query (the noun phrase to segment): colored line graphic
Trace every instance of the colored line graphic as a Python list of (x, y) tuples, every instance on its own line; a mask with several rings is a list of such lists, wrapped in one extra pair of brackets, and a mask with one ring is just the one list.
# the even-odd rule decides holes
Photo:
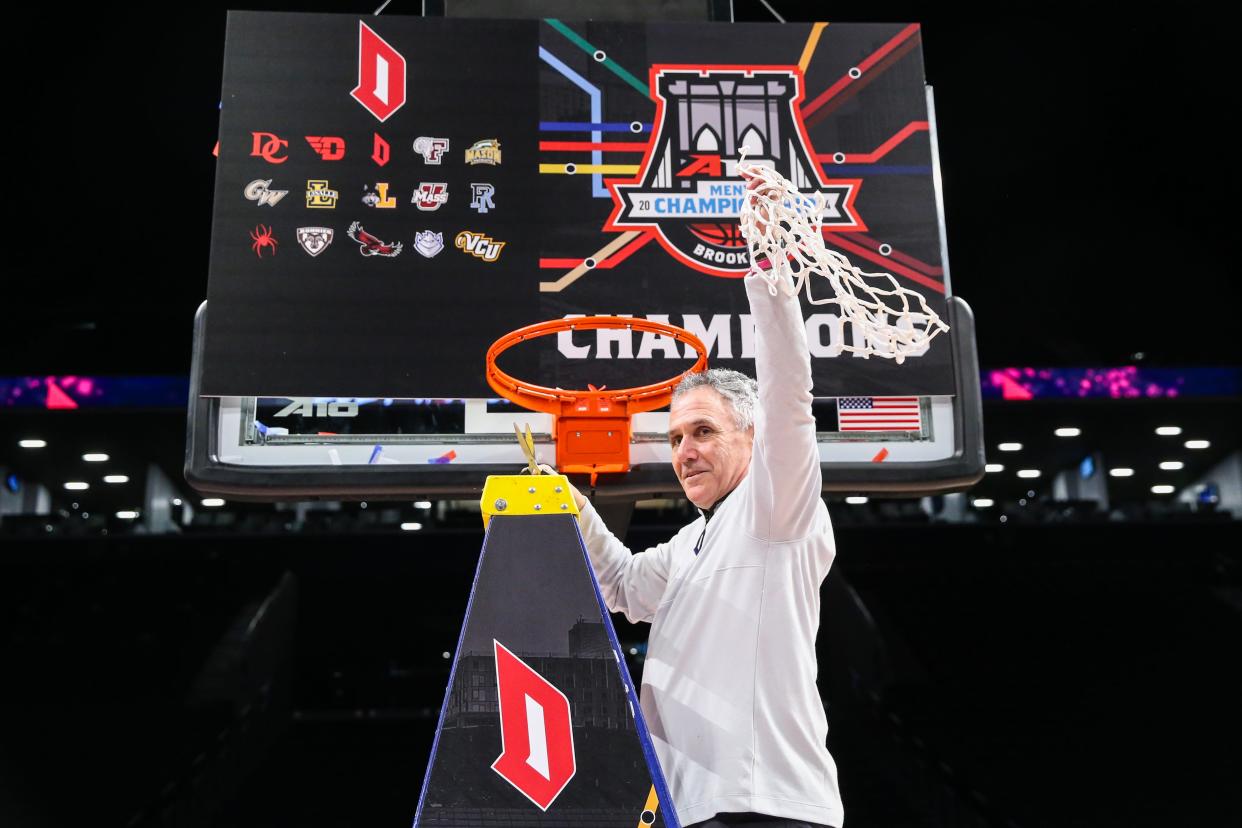
[[(606, 56), (606, 53), (591, 44), (563, 23), (557, 19), (547, 18), (546, 22), (572, 42), (619, 77), (645, 97), (649, 97), (649, 91), (646, 85), (632, 74)], [(602, 60), (597, 56), (604, 55)]]
[(602, 173), (615, 174), (635, 174), (640, 169), (639, 165), (603, 164), (589, 164), (541, 163), (538, 170), (542, 174), (562, 174), (591, 173), (597, 176)]
[[(871, 164), (877, 162), (915, 133), (929, 131), (929, 123), (925, 121), (912, 121), (882, 144), (877, 149), (870, 153), (844, 153), (844, 163), (850, 163)], [(821, 163), (833, 161), (833, 154), (817, 154), (815, 159)]]
[[(587, 266), (585, 259), (582, 264), (578, 265), (554, 282), (540, 282), (540, 292), (559, 292), (577, 280), (589, 270), (595, 269)], [(609, 243), (592, 255), (589, 260), (598, 261), (603, 260), (636, 238), (645, 234), (640, 231), (628, 231), (619, 235)]]
[[(858, 78), (848, 73), (810, 102), (802, 107), (802, 115), (808, 119), (844, 89), (866, 77), (869, 69), (875, 67), (877, 63), (919, 32), (919, 24), (910, 24), (855, 68), (859, 73)], [(813, 124), (808, 120), (808, 127)]]
[(825, 241), (842, 249), (881, 265), (894, 275), (901, 275), (921, 285), (929, 288), (941, 294), (945, 294), (945, 287), (943, 283), (898, 263), (887, 257), (854, 243), (837, 233), (823, 232)]
[(799, 69), (805, 73), (819, 42), (822, 32), (830, 24), (823, 22), (813, 24), (812, 29), (798, 63)]
[[(576, 86), (586, 92), (590, 101), (590, 113), (592, 120), (598, 122), (602, 117), (602, 96), (599, 89), (588, 82), (540, 45), (539, 50), (540, 58)], [(610, 195), (602, 182), (601, 170), (592, 176), (592, 195), (596, 198), (610, 199)], [(592, 154), (593, 165), (599, 166), (602, 159), (600, 151), (596, 150)], [(602, 140), (601, 130), (593, 130), (591, 138), (595, 143)], [(544, 172), (541, 164), (540, 172)]]
[[(651, 132), (653, 124), (649, 123), (633, 122), (629, 123), (577, 122), (552, 122), (540, 121), (539, 126), (539, 131), (566, 131), (577, 132), (590, 131), (638, 133), (643, 132)], [(632, 127), (636, 124), (641, 128), (636, 130)]]

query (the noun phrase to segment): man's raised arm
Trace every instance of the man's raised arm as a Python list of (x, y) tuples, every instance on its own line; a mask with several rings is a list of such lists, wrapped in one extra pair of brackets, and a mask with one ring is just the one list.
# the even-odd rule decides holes
[(773, 296), (765, 279), (752, 273), (744, 281), (756, 329), (756, 376), (759, 398), (750, 478), (756, 506), (752, 520), (756, 536), (770, 540), (792, 540), (806, 536), (812, 528), (821, 494), (822, 480), (812, 403), (811, 363), (799, 298), (779, 291)]

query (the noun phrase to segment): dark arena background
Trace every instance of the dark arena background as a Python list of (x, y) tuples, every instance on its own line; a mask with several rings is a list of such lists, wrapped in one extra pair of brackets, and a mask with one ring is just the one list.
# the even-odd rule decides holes
[[(869, 268), (889, 268), (945, 315), (958, 297), (972, 309), (977, 366), (941, 339), (906, 370), (882, 360), (836, 359), (826, 338), (814, 361), (817, 423), (843, 434), (854, 402), (895, 394), (980, 400), (981, 420), (954, 402), (987, 458), (976, 483), (919, 488), (836, 481), (825, 493), (839, 552), (822, 592), (818, 678), (850, 828), (1031, 828), (1237, 825), (1242, 773), (1242, 352), (1232, 314), (1239, 301), (1229, 113), (1237, 74), (1229, 26), (1189, 7), (1155, 12), (1070, 5), (946, 12), (944, 4), (694, 0), (607, 3), (395, 1), (387, 6), (261, 3), (230, 17), (227, 6), (26, 10), (10, 20), (7, 245), (0, 319), (0, 826), (234, 827), (467, 825), (485, 828), (666, 824), (664, 807), (648, 823), (649, 743), (613, 653), (640, 682), (649, 627), (599, 617), (590, 580), (538, 544), (491, 535), (487, 570), (477, 481), (459, 482), (472, 462), (521, 467), (520, 451), (476, 462), (469, 439), (410, 458), (327, 425), (357, 413), (357, 433), (471, 436), (469, 399), (489, 397), (480, 348), (516, 326), (572, 314), (621, 313), (660, 318), (714, 335), (712, 364), (749, 367), (730, 167), (746, 141), (759, 141), (781, 171), (840, 206), (824, 238)], [(507, 548), (538, 549), (525, 571), (547, 595), (547, 621), (515, 661), (596, 696), (569, 700), (579, 773), (548, 812), (519, 799), (499, 776), (496, 672), (515, 655), (490, 644), (522, 579), (502, 567)], [(239, 444), (285, 450), (316, 499), (221, 494), (186, 464), (205, 433), (199, 394), (240, 399)], [(585, 363), (573, 356), (605, 341), (576, 334), (543, 351), (513, 351), (505, 369), (550, 385), (651, 382), (689, 366), (677, 349)], [(647, 482), (642, 497), (599, 486), (601, 511), (633, 550), (664, 541), (697, 515), (675, 486)], [(361, 22), (387, 32), (409, 75), (402, 107), (355, 88)], [(405, 463), (412, 484), (370, 496), (330, 496), (334, 479), (351, 493)], [(904, 467), (917, 440), (900, 436), (874, 456)], [(743, 63), (764, 67), (752, 93), (729, 85)], [(850, 440), (826, 440), (825, 481)], [(689, 91), (706, 64), (716, 92)], [(506, 433), (512, 406), (486, 403)]]

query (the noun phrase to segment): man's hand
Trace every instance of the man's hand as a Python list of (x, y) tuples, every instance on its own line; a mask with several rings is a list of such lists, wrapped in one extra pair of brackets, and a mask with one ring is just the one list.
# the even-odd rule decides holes
[[(766, 234), (767, 225), (771, 218), (768, 206), (764, 203), (765, 199), (774, 202), (779, 199), (779, 195), (769, 187), (765, 192), (757, 193), (754, 200), (755, 229), (761, 234)], [(763, 181), (759, 178), (748, 168), (739, 168), (739, 173), (746, 182), (747, 198), (752, 198), (750, 191), (758, 191), (763, 185)]]

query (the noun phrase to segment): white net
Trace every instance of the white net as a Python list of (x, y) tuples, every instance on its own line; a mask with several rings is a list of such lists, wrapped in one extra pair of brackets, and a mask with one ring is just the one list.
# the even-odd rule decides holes
[[(854, 266), (844, 255), (825, 246), (822, 232), (825, 201), (821, 193), (800, 194), (791, 182), (769, 167), (746, 163), (744, 154), (736, 168), (749, 182), (740, 217), (740, 228), (750, 250), (752, 272), (767, 280), (772, 296), (779, 290), (792, 296), (805, 290), (808, 301), (815, 305), (838, 305), (843, 319), (855, 325), (854, 341), (842, 343), (840, 349), (865, 356), (875, 355), (902, 363), (906, 357), (923, 355), (934, 337), (950, 328), (927, 304), (922, 294), (900, 285), (889, 272), (869, 273)], [(812, 295), (811, 274), (818, 274), (826, 278), (834, 295), (820, 299)]]

